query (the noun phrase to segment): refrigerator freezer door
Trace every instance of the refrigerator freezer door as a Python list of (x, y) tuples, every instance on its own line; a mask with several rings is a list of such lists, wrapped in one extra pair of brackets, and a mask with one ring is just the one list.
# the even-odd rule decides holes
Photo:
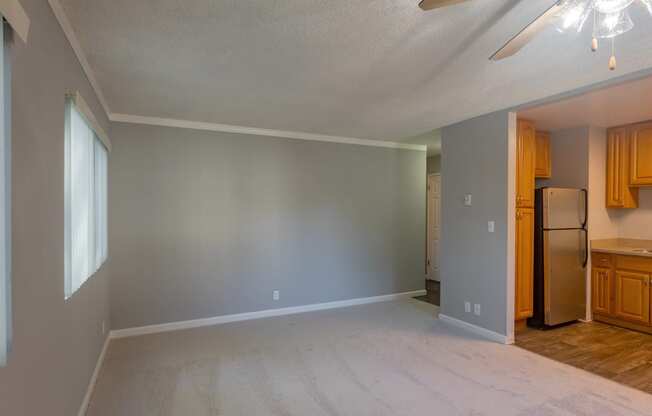
[(580, 189), (552, 188), (547, 188), (543, 190), (543, 229), (559, 229), (582, 228), (586, 218), (586, 192)]
[(573, 230), (558, 230), (544, 231), (544, 282), (545, 324), (550, 326), (585, 318), (586, 314), (586, 272), (583, 266), (586, 253), (584, 230), (579, 229)]

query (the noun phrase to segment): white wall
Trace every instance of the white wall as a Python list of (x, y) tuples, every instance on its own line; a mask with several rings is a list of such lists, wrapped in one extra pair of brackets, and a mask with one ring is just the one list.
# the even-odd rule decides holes
[(619, 237), (623, 238), (652, 239), (652, 188), (641, 188), (639, 191), (639, 207), (636, 209), (626, 210), (622, 210), (618, 214)]
[(556, 187), (579, 188), (587, 188), (588, 184), (588, 153), (589, 131), (589, 127), (574, 128), (552, 132), (550, 139), (552, 174), (551, 179), (538, 179), (536, 182), (537, 187)]

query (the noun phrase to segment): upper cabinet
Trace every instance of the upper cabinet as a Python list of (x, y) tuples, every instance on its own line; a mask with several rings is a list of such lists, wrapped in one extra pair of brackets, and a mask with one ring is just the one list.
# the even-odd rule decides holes
[(630, 187), (629, 182), (630, 160), (629, 156), (630, 148), (630, 137), (627, 127), (612, 128), (608, 130), (607, 166), (606, 185), (606, 206), (610, 208), (634, 208), (638, 207), (638, 189)]
[(552, 175), (550, 148), (550, 134), (546, 132), (536, 131), (536, 141), (535, 164), (535, 178), (550, 178)]
[(652, 185), (652, 122), (647, 122), (634, 125), (629, 127), (630, 147), (630, 185), (635, 186), (647, 186)]
[(517, 152), (516, 175), (516, 207), (534, 207), (535, 170), (536, 140), (536, 132), (534, 124), (530, 121), (518, 119), (517, 128), (518, 132), (517, 139)]

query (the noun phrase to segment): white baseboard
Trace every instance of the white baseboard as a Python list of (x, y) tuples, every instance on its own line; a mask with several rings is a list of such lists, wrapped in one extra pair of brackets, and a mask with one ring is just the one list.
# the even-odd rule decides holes
[(111, 337), (110, 334), (105, 339), (104, 343), (96, 364), (95, 368), (93, 372), (83, 400), (78, 413), (78, 416), (86, 416), (87, 411), (94, 388), (101, 368), (106, 354)]
[(418, 290), (407, 292), (399, 293), (370, 297), (299, 306), (227, 315), (191, 320), (174, 322), (130, 328), (115, 330), (111, 331), (110, 338), (114, 339), (148, 334), (215, 325), (248, 320), (316, 311), (387, 301), (426, 295), (426, 290)]
[(506, 336), (479, 326), (454, 318), (444, 314), (439, 313), (439, 318), (441, 321), (457, 327), (462, 328), (469, 331), (474, 333), (484, 338), (503, 344), (513, 344), (514, 342), (513, 337)]

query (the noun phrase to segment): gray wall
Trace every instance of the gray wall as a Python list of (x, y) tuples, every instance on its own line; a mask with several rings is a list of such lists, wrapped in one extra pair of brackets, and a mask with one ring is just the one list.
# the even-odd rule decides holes
[[(441, 276), (442, 282), (441, 313), (471, 323), (507, 336), (506, 319), (507, 304), (508, 244), (508, 153), (509, 113), (499, 112), (458, 123), (443, 129), (443, 154), (447, 155), (442, 162)], [(481, 317), (464, 312), (464, 301), (481, 304)], [(473, 197), (473, 204), (470, 208), (463, 205), (464, 195), (470, 193)], [(487, 224), (491, 220), (495, 221), (495, 233), (488, 233)]]
[(11, 52), (13, 63), (12, 137), (13, 155), (13, 313), (14, 340), (7, 367), (0, 368), (0, 415), (31, 416), (37, 415), (68, 416), (77, 414), (104, 340), (101, 330), (102, 319), (109, 325), (107, 269), (103, 269), (68, 300), (64, 300), (64, 97), (66, 90), (80, 90), (104, 127), (108, 129), (108, 123), (79, 64), (47, 2), (43, 0), (20, 0), (32, 21), (28, 45), (16, 38)]
[[(115, 124), (112, 129), (113, 151), (110, 160), (110, 248), (112, 324), (115, 329), (129, 327), (416, 290), (424, 288), (425, 190), (426, 152), (125, 124)], [(281, 290), (281, 300), (272, 301), (272, 290)]]

